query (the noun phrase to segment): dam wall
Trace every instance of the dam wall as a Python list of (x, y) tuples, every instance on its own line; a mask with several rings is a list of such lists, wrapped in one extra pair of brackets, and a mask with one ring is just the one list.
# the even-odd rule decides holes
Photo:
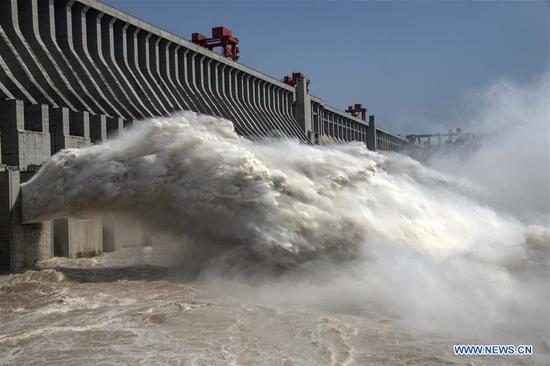
[(251, 139), (273, 136), (288, 136), (304, 143), (321, 144), (355, 141), (363, 142), (371, 150), (398, 151), (409, 143), (406, 138), (379, 127), (373, 115), (366, 121), (331, 106), (308, 92), (308, 82), (302, 74), (292, 86), (95, 0), (1, 0), (0, 5), (0, 270), (14, 271), (31, 266), (38, 260), (56, 255), (74, 257), (94, 255), (128, 245), (124, 238), (124, 229), (94, 217), (62, 218), (51, 222), (24, 224), (21, 220), (21, 212), (27, 202), (22, 202), (19, 184), (30, 178), (49, 157), (62, 149), (82, 147), (100, 143), (115, 136), (135, 121), (185, 110), (227, 118), (233, 122), (237, 133)]

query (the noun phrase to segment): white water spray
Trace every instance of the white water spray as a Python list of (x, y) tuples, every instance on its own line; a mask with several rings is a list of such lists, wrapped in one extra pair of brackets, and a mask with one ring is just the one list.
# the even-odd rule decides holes
[(120, 213), (135, 218), (151, 229), (186, 237), (208, 254), (202, 270), (217, 276), (257, 277), (261, 271), (263, 281), (270, 284), (260, 290), (261, 297), (275, 301), (319, 301), (363, 307), (378, 307), (413, 324), (475, 336), (497, 329), (503, 334), (541, 339), (548, 348), (549, 297), (548, 254), (550, 244), (548, 227), (528, 224), (479, 202), (478, 186), (436, 172), (405, 156), (370, 152), (360, 143), (332, 146), (307, 146), (292, 140), (268, 140), (253, 143), (236, 135), (230, 121), (186, 112), (171, 117), (149, 120), (115, 140), (87, 148), (66, 150), (55, 155), (23, 189), (26, 216), (41, 219), (82, 214)]

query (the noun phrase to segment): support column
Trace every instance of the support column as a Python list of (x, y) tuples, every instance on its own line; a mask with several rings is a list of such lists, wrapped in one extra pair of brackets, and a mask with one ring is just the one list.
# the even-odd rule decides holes
[(63, 218), (54, 220), (54, 249), (55, 255), (70, 258), (90, 257), (98, 255), (103, 251), (103, 234), (102, 223), (100, 219), (92, 218)]
[(69, 125), (69, 134), (73, 136), (78, 136), (86, 138), (90, 138), (89, 112), (84, 111), (80, 111), (76, 112), (71, 110), (70, 114)]
[(22, 224), (20, 184), (29, 179), (34, 173), (34, 171), (21, 172), (15, 167), (9, 167), (0, 171), (0, 271), (16, 271), (33, 266), (36, 261), (53, 257), (53, 234), (51, 221), (33, 224)]
[(311, 116), (311, 99), (308, 93), (307, 88), (307, 79), (304, 76), (298, 77), (295, 89), (296, 91), (296, 98), (295, 103), (296, 107), (295, 114), (296, 119), (299, 125), (303, 130), (307, 137), (309, 142), (314, 142), (313, 139), (312, 114)]
[(370, 150), (375, 151), (378, 149), (377, 142), (377, 132), (375, 120), (375, 116), (373, 115), (369, 115), (368, 133), (367, 138), (367, 148)]
[(107, 117), (106, 121), (107, 133), (107, 138), (110, 139), (118, 136), (123, 129), (124, 127), (124, 122), (123, 118), (119, 117)]
[(24, 113), (23, 102), (18, 100), (7, 100), (0, 102), (0, 129), (2, 133), (1, 149), (2, 160), (4, 164), (15, 166), (19, 166), (19, 147), (18, 130), (24, 130)]
[(106, 116), (101, 114), (97, 115), (90, 115), (90, 134), (91, 142), (95, 144), (102, 142), (107, 140), (107, 131)]
[(51, 145), (52, 155), (63, 149), (70, 148), (79, 148), (87, 146), (91, 143), (90, 139), (89, 116), (88, 112), (76, 112), (70, 111), (66, 108), (51, 108), (50, 132), (52, 136), (51, 141)]
[(50, 157), (50, 136), (47, 130), (43, 130), (48, 124), (48, 114), (44, 112), (44, 107), (40, 105), (26, 105), (19, 100), (0, 101), (1, 154), (3, 163), (10, 166), (16, 166), (23, 170), (32, 165), (41, 165)]
[(65, 136), (69, 136), (69, 110), (66, 108), (52, 108), (50, 114), (51, 118), (50, 123), (51, 145), (51, 151), (52, 155), (65, 148)]
[(47, 105), (35, 104), (26, 104), (24, 110), (24, 129), (30, 131), (49, 133), (49, 111)]

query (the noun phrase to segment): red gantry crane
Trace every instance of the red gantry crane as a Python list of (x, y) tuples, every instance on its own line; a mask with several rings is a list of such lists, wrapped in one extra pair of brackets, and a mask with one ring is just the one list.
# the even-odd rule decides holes
[(352, 116), (357, 117), (360, 113), (362, 121), (363, 120), (366, 121), (367, 108), (363, 107), (362, 104), (356, 104), (352, 107), (353, 106), (348, 106), (348, 109), (344, 112), (350, 113)]
[(227, 28), (221, 26), (212, 28), (212, 37), (208, 38), (200, 33), (192, 33), (192, 42), (208, 49), (212, 51), (217, 47), (222, 47), (223, 51), (222, 53), (224, 57), (230, 58), (234, 61), (238, 61), (240, 49), (238, 45), (239, 39), (232, 36), (232, 32)]

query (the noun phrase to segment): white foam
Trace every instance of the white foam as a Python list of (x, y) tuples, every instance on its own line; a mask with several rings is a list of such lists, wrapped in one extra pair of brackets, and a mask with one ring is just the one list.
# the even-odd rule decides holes
[[(169, 117), (150, 120), (119, 138), (98, 146), (65, 150), (54, 156), (24, 188), (24, 200), (32, 203), (30, 215), (43, 218), (86, 213), (119, 213), (131, 216), (154, 229), (189, 238), (205, 252), (209, 270), (216, 269), (224, 275), (251, 268), (255, 278), (264, 267), (299, 269), (303, 277), (283, 281), (271, 297), (303, 299), (324, 297), (334, 302), (375, 303), (385, 310), (422, 323), (463, 326), (484, 323), (492, 325), (513, 322), (513, 328), (534, 327), (544, 332), (540, 324), (547, 324), (548, 262), (540, 260), (540, 253), (548, 253), (548, 230), (540, 226), (532, 226), (477, 201), (478, 192), (473, 184), (443, 175), (405, 156), (372, 152), (359, 143), (325, 146), (309, 146), (285, 139), (251, 142), (237, 135), (228, 120), (186, 112)], [(310, 280), (324, 283), (313, 291)], [(256, 261), (267, 265), (254, 267)], [(270, 290), (279, 286), (276, 280)]]

